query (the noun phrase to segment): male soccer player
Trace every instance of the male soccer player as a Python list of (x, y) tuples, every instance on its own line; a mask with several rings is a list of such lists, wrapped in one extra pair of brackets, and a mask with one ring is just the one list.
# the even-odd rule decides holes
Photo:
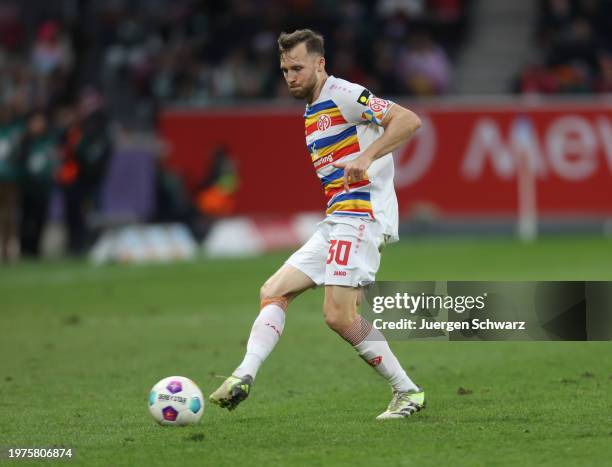
[(232, 410), (248, 396), (259, 368), (277, 343), (283, 331), (287, 307), (296, 296), (314, 286), (325, 286), (323, 310), (326, 324), (355, 348), (359, 355), (391, 384), (393, 395), (386, 411), (378, 419), (405, 418), (425, 406), (425, 393), (409, 378), (390, 348), (383, 335), (357, 312), (363, 286), (374, 281), (380, 262), (380, 249), (384, 244), (398, 240), (398, 206), (393, 184), (394, 166), (391, 152), (407, 141), (420, 126), (420, 120), (414, 113), (390, 101), (376, 97), (362, 86), (328, 75), (325, 69), (323, 36), (307, 29), (281, 34), (278, 40), (281, 69), (291, 94), (296, 98), (306, 100), (305, 121), (306, 143), (316, 172), (324, 188), (327, 201), (326, 217), (315, 233), (261, 288), (261, 307), (250, 334), (244, 359), (229, 378), (209, 397), (211, 402)]

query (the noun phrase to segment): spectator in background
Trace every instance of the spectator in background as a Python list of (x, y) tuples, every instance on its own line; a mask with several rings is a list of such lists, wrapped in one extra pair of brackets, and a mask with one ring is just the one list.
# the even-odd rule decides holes
[(200, 218), (193, 229), (197, 239), (205, 238), (212, 225), (217, 218), (228, 216), (234, 213), (236, 201), (235, 197), (239, 184), (238, 172), (234, 161), (227, 147), (219, 146), (213, 150), (211, 166), (197, 189), (196, 198), (196, 207)]
[(62, 165), (58, 178), (63, 189), (65, 208), (66, 223), (68, 230), (68, 249), (71, 254), (79, 255), (85, 252), (90, 242), (90, 234), (87, 227), (87, 215), (98, 206), (100, 189), (105, 176), (112, 149), (110, 133), (102, 96), (92, 87), (83, 92), (77, 110), (69, 105), (61, 108), (57, 119), (62, 141)]
[(569, 0), (546, 0), (541, 3), (538, 25), (538, 38), (542, 47), (546, 48), (551, 46), (555, 42), (570, 29), (572, 14), (572, 9)]
[(46, 21), (39, 28), (37, 37), (32, 50), (32, 64), (34, 72), (40, 76), (47, 77), (57, 70), (68, 71), (72, 64), (72, 53), (71, 48), (66, 38), (62, 36), (58, 23), (54, 21)]
[(170, 152), (160, 139), (159, 141), (155, 141), (156, 166), (155, 183), (155, 211), (151, 221), (158, 223), (166, 223), (179, 222), (187, 225), (193, 230), (193, 226), (197, 215), (196, 210), (181, 177), (173, 170), (169, 167), (167, 163)]
[(46, 21), (39, 27), (36, 39), (33, 45), (31, 55), (31, 67), (34, 77), (33, 88), (36, 105), (41, 107), (50, 105), (62, 98), (62, 94), (67, 91), (66, 82), (72, 70), (73, 62), (73, 56), (72, 47), (67, 37), (62, 31), (58, 23), (54, 21)]
[(50, 131), (47, 117), (43, 110), (34, 110), (27, 119), (25, 134), (21, 142), (17, 159), (20, 177), (20, 190), (21, 212), (20, 232), (21, 250), (24, 255), (37, 257), (40, 253), (40, 245), (43, 229), (47, 220), (48, 207), (56, 170), (59, 164), (56, 143)]
[(526, 66), (519, 77), (516, 84), (516, 89), (524, 94), (551, 94), (557, 92), (559, 87), (558, 78), (542, 63), (534, 62)]
[(469, 0), (428, 0), (430, 22), (431, 26), (430, 30), (436, 38), (449, 54), (454, 57), (463, 42), (468, 31), (469, 22), (469, 18), (466, 5)]
[(14, 117), (11, 107), (5, 103), (0, 105), (0, 262), (7, 262), (17, 259), (18, 254), (17, 231), (17, 187), (18, 173), (16, 163), (17, 150), (22, 131), (22, 126)]
[(180, 222), (192, 226), (194, 221), (195, 211), (191, 200), (179, 175), (164, 165), (162, 157), (159, 156), (156, 174), (155, 195), (156, 200), (155, 205), (156, 209), (152, 220), (157, 223)]
[(0, 5), (0, 46), (8, 51), (13, 52), (17, 51), (20, 46), (23, 42), (24, 36), (24, 30), (23, 25), (19, 18), (17, 5), (15, 4), (6, 3)]
[(380, 89), (380, 94), (393, 95), (398, 95), (404, 91), (404, 87), (396, 70), (396, 62), (394, 50), (394, 46), (385, 40), (379, 39), (374, 42), (373, 47), (373, 52), (374, 58), (372, 68), (375, 72), (373, 85), (368, 83), (371, 89)]
[(578, 17), (572, 20), (570, 27), (553, 45), (548, 58), (548, 62), (549, 66), (567, 65), (581, 69), (590, 75), (595, 75), (598, 67), (597, 58), (597, 53), (598, 47), (594, 39), (591, 25), (584, 17)]
[(612, 93), (612, 53), (605, 53), (600, 54), (599, 61), (601, 72), (600, 76), (596, 79), (594, 87), (595, 91), (601, 93)]
[[(212, 96), (220, 98), (237, 97), (257, 97), (260, 85), (263, 78), (259, 73), (252, 73), (247, 57), (247, 51), (237, 46), (222, 63), (212, 71)], [(248, 79), (243, 78), (248, 77)]]
[[(103, 91), (105, 107), (114, 120), (132, 119), (151, 132), (159, 105), (174, 101), (205, 104), (212, 100), (257, 99), (265, 97), (289, 97), (287, 87), (279, 76), (276, 49), (276, 32), (306, 23), (329, 36), (329, 67), (336, 73), (390, 95), (414, 94), (425, 95), (447, 92), (448, 86), (442, 76), (444, 55), (432, 41), (441, 39), (436, 24), (448, 25), (468, 16), (467, 0), (344, 0), (340, 2), (305, 0), (295, 0), (290, 2), (239, 0), (228, 2), (205, 2), (189, 0), (134, 0), (67, 2), (44, 2), (39, 9), (19, 0), (5, 0), (0, 7), (0, 100), (15, 99), (15, 119), (23, 121), (25, 113), (34, 108), (48, 110), (55, 118), (62, 151), (62, 163), (59, 179), (64, 196), (70, 252), (80, 253), (88, 242), (86, 215), (95, 203), (110, 151), (105, 110), (92, 112), (88, 117), (68, 102), (78, 102), (78, 90), (90, 82)], [(32, 255), (37, 250), (33, 225), (47, 212), (34, 202), (47, 188), (34, 182), (33, 194), (23, 188), (34, 179), (45, 179), (42, 174), (32, 172), (40, 163), (31, 148), (42, 144), (40, 140), (53, 139), (46, 128), (44, 138), (34, 130), (46, 118), (36, 111), (17, 164), (24, 177), (21, 192), (25, 203), (26, 249)], [(426, 47), (402, 47), (416, 26), (434, 32)], [(596, 9), (582, 14), (591, 18), (602, 18)], [(90, 102), (103, 101), (98, 93)]]
[(592, 0), (547, 0), (540, 2), (540, 15), (536, 34), (540, 48), (538, 57), (524, 67), (518, 78), (516, 90), (523, 93), (576, 93), (609, 92), (609, 88), (606, 84), (606, 58), (612, 47), (612, 2)]
[(235, 201), (234, 196), (238, 186), (238, 179), (237, 170), (227, 147), (223, 146), (219, 146), (213, 150), (212, 159), (212, 163), (210, 169), (198, 188), (197, 201), (197, 205), (201, 214), (215, 217), (226, 216), (233, 213), (235, 206)]
[(430, 35), (423, 30), (414, 34), (408, 43), (407, 47), (403, 48), (398, 59), (398, 70), (400, 81), (411, 94), (418, 96), (442, 95), (448, 92), (450, 83), (450, 63), (443, 49), (434, 43)]
[(343, 48), (336, 51), (333, 70), (334, 75), (346, 77), (346, 79), (352, 82), (368, 82), (368, 79), (356, 56), (358, 54), (352, 50), (354, 49), (347, 48)]

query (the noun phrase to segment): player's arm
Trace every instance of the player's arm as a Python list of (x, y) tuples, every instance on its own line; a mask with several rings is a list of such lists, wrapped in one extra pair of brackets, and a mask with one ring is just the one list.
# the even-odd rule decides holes
[(413, 112), (397, 104), (393, 104), (388, 110), (380, 124), (385, 130), (383, 134), (376, 140), (357, 158), (351, 161), (335, 164), (333, 165), (344, 170), (344, 188), (348, 191), (350, 182), (361, 180), (365, 178), (367, 170), (373, 161), (391, 152), (407, 142), (421, 125), (419, 117)]
[(375, 160), (393, 151), (407, 142), (421, 125), (419, 117), (413, 112), (395, 103), (389, 110), (382, 121), (381, 126), (385, 129), (384, 133), (367, 148), (359, 158), (363, 158), (365, 162), (368, 162), (368, 166)]

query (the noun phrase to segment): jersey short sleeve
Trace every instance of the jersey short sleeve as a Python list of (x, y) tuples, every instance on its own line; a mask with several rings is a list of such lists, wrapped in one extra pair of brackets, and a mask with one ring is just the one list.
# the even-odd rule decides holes
[(385, 116), (394, 103), (392, 101), (376, 97), (372, 93), (362, 86), (350, 83), (346, 86), (338, 86), (333, 99), (339, 106), (341, 112), (346, 120), (352, 123), (372, 123), (381, 126)]

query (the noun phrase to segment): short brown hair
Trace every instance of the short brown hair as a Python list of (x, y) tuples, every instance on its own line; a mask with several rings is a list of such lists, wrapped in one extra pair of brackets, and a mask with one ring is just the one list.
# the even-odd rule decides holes
[(278, 38), (279, 54), (282, 54), (289, 51), (301, 43), (305, 43), (307, 52), (310, 54), (316, 54), (324, 56), (324, 39), (322, 35), (310, 29), (301, 29), (290, 33), (282, 32)]

